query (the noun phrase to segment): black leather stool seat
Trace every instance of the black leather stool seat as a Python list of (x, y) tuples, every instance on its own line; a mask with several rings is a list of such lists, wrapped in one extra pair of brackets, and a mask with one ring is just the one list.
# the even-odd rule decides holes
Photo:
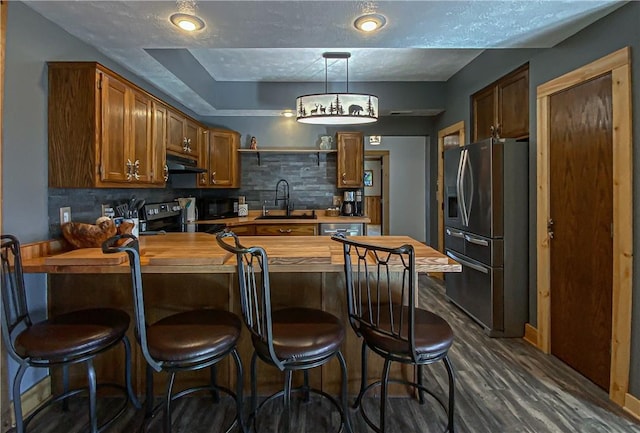
[[(443, 318), (431, 312), (416, 307), (414, 311), (415, 317), (415, 351), (419, 357), (438, 358), (447, 353), (453, 343), (454, 335), (450, 326)], [(380, 332), (380, 328), (386, 330), (391, 329), (391, 321), (388, 309), (380, 309), (379, 314), (380, 320), (377, 330), (363, 325), (361, 331), (363, 339), (371, 346), (376, 347), (385, 352), (399, 355), (403, 354), (410, 356), (410, 345), (408, 340), (402, 340)], [(394, 306), (393, 313), (398, 327), (398, 317), (403, 317), (402, 330), (402, 336), (406, 339), (409, 327), (407, 323), (409, 315), (409, 310), (407, 306)]]
[(160, 320), (147, 328), (147, 341), (150, 355), (157, 360), (167, 362), (189, 362), (213, 357), (231, 350), (236, 344), (240, 336), (242, 324), (238, 316), (227, 311), (210, 309), (197, 310), (179, 313)]
[(119, 342), (124, 336), (129, 326), (130, 319), (128, 314), (121, 310), (108, 308), (97, 308), (71, 312), (37, 323), (26, 329), (16, 337), (15, 344), (16, 352), (22, 357), (34, 360), (43, 359), (54, 364), (58, 358), (61, 361), (65, 359), (82, 357), (104, 349)]
[[(287, 308), (272, 312), (272, 319), (273, 345), (277, 357), (284, 363), (291, 362), (299, 363), (307, 361), (311, 362), (331, 356), (339, 350), (345, 336), (345, 330), (340, 320), (333, 315), (317, 309), (301, 308)], [(268, 346), (260, 341), (260, 339), (254, 336), (254, 345), (261, 356), (269, 357)]]

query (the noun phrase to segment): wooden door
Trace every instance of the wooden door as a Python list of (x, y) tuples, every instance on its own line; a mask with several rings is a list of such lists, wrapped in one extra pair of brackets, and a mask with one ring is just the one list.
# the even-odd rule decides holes
[(473, 95), (473, 136), (475, 141), (490, 137), (492, 136), (491, 129), (496, 124), (497, 105), (495, 87), (491, 86)]
[(364, 143), (362, 133), (341, 132), (337, 134), (337, 184), (338, 188), (358, 188), (363, 187), (364, 165)]
[(151, 99), (146, 95), (136, 90), (131, 90), (131, 97), (130, 114), (131, 128), (129, 150), (130, 150), (128, 158), (133, 164), (133, 177), (132, 182), (143, 183), (152, 183), (154, 158), (152, 136), (152, 114)]
[(611, 73), (551, 95), (549, 111), (549, 139), (550, 213), (553, 224), (549, 224), (554, 236), (550, 242), (551, 306), (551, 353), (556, 356), (606, 390), (609, 389), (611, 364), (613, 243), (612, 238), (613, 214), (612, 89)]
[(102, 86), (103, 97), (102, 102), (101, 158), (101, 182), (129, 182), (129, 174), (127, 165), (129, 124), (127, 104), (128, 98), (128, 87), (118, 80), (103, 73)]
[(528, 137), (529, 133), (529, 71), (528, 66), (511, 74), (498, 84), (497, 88), (498, 110), (498, 115), (497, 126), (500, 137), (515, 138), (519, 138)]
[(168, 110), (168, 131), (167, 150), (173, 151), (179, 153), (184, 153), (184, 149), (183, 149), (185, 137), (184, 128), (185, 118), (183, 115), (172, 110)]
[(229, 131), (220, 131), (210, 130), (209, 156), (209, 185), (215, 187), (237, 187), (238, 176), (236, 175), (237, 159), (237, 138), (236, 133)]
[(152, 104), (152, 146), (153, 164), (152, 169), (153, 173), (152, 180), (154, 184), (164, 185), (167, 179), (168, 173), (166, 166), (167, 125), (168, 121), (167, 109), (164, 105), (154, 101)]

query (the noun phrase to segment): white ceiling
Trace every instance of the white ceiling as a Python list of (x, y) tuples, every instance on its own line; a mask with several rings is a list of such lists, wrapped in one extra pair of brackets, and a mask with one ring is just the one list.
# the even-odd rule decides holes
[[(175, 1), (82, 1), (24, 1), (29, 7), (167, 93), (173, 95), (196, 113), (202, 115), (274, 114), (266, 110), (220, 109), (214, 101), (199, 94), (190, 80), (209, 80), (217, 82), (325, 82), (325, 64), (321, 54), (327, 51), (346, 51), (351, 53), (349, 64), (349, 82), (400, 82), (445, 81), (475, 58), (486, 48), (549, 48), (625, 3), (611, 0), (589, 1), (522, 0), (518, 1), (336, 1), (314, 0), (288, 1), (237, 1), (201, 0), (197, 2), (197, 13), (206, 23), (206, 27), (198, 33), (187, 34), (174, 27), (167, 18), (178, 9)], [(352, 25), (355, 18), (365, 12), (377, 12), (387, 17), (387, 25), (379, 33), (371, 35), (358, 32)], [(346, 80), (346, 63), (342, 60), (329, 60), (328, 81)], [(175, 72), (189, 64), (191, 71)]]

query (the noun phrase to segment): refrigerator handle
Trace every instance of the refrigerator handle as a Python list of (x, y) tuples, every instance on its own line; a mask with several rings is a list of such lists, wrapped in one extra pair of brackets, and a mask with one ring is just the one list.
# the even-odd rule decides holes
[(469, 235), (464, 235), (464, 239), (470, 243), (482, 246), (488, 246), (489, 244), (487, 240), (473, 237)]
[(489, 274), (489, 269), (486, 268), (482, 266), (474, 264), (463, 259), (457, 256), (451, 252), (450, 251), (446, 251), (447, 256), (465, 266), (485, 274)]
[(453, 237), (460, 238), (464, 238), (464, 236), (463, 232), (459, 231), (452, 231), (451, 229), (447, 228), (446, 230), (446, 234)]
[(466, 149), (462, 149), (461, 154), (458, 171), (457, 183), (458, 201), (460, 207), (461, 213), (462, 224), (466, 227), (468, 224), (466, 217), (466, 207), (464, 193), (464, 179), (466, 156)]
[(469, 199), (468, 204), (465, 196), (465, 206), (467, 226), (468, 227), (471, 214), (472, 205), (474, 194), (474, 181), (473, 168), (471, 162), (468, 155), (468, 151), (467, 150), (465, 161), (465, 168), (467, 173), (469, 177), (469, 182), (470, 186), (469, 191)]

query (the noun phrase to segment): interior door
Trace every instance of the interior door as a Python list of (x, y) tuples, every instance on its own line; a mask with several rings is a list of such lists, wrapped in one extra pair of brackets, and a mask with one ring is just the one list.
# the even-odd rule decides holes
[(612, 315), (613, 212), (612, 93), (612, 79), (610, 73), (575, 86), (551, 96), (549, 117), (550, 139), (550, 230), (553, 234), (550, 244), (551, 306), (550, 310), (551, 322), (550, 344), (552, 353), (605, 390), (609, 389), (611, 361)]

